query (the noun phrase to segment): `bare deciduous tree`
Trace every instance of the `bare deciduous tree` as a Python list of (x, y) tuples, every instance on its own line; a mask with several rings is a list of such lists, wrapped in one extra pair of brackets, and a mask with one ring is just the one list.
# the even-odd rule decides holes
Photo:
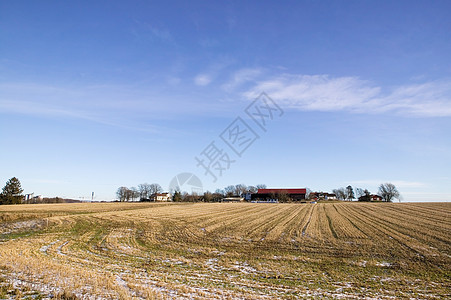
[(153, 194), (161, 193), (163, 190), (161, 186), (157, 183), (152, 183), (154, 184), (150, 184), (150, 193)]
[(364, 195), (364, 189), (358, 187), (358, 188), (355, 189), (356, 198), (358, 199), (362, 196)]
[(247, 188), (247, 192), (252, 193), (257, 193), (258, 190), (257, 187), (253, 186), (248, 186)]
[(132, 187), (130, 188), (131, 194), (131, 200), (134, 201), (138, 198), (139, 198), (139, 192), (137, 188), (136, 187)]
[(221, 190), (217, 189), (212, 195), (213, 199), (214, 202), (218, 202), (222, 201), (222, 200), (224, 197), (224, 192)]
[(228, 186), (224, 188), (225, 195), (226, 197), (230, 197), (234, 195), (235, 190), (235, 186), (231, 185)]
[(272, 192), (269, 194), (269, 200), (276, 200), (277, 198), (277, 197), (276, 193)]
[(122, 202), (126, 201), (129, 189), (126, 187), (119, 187), (116, 193), (118, 200)]
[(203, 202), (212, 202), (213, 200), (213, 196), (211, 192), (207, 191), (205, 193), (204, 191), (203, 199), (202, 197)]
[(280, 190), (276, 195), (277, 200), (280, 202), (291, 202), (291, 199), (288, 194), (286, 190)]
[(336, 196), (338, 200), (346, 200), (347, 196), (346, 190), (344, 188), (340, 188), (338, 189), (334, 189), (333, 192)]
[(139, 194), (140, 200), (145, 200), (149, 199), (151, 195), (151, 191), (150, 184), (146, 183), (142, 183), (144, 184), (139, 184), (138, 187)]
[(256, 185), (257, 189), (266, 189), (267, 188), (266, 184), (258, 184)]
[(394, 198), (395, 199), (400, 199), (400, 194), (394, 184), (390, 183), (384, 183), (379, 186), (379, 194), (383, 199), (383, 201), (388, 202), (392, 202)]
[(216, 189), (215, 194), (218, 194), (222, 196), (225, 196), (225, 194), (224, 190), (220, 189)]
[(235, 184), (235, 188), (234, 195), (236, 196), (240, 196), (245, 193), (246, 193), (247, 189), (247, 186), (243, 184), (237, 184), (236, 186)]

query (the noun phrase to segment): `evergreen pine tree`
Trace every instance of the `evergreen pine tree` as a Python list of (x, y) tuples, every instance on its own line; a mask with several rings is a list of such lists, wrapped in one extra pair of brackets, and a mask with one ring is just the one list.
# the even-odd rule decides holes
[(0, 204), (19, 204), (22, 202), (23, 194), (22, 196), (23, 189), (21, 188), (21, 184), (19, 180), (15, 177), (9, 179), (6, 184), (3, 188), (2, 192), (0, 195)]

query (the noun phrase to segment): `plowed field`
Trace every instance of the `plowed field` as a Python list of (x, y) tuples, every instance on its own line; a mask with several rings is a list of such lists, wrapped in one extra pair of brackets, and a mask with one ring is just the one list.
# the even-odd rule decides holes
[(306, 297), (388, 299), (398, 298), (443, 299), (451, 298), (451, 203), (340, 203), (292, 204), (217, 203), (213, 204), (139, 203), (103, 203), (99, 204), (72, 204), (0, 206), (0, 299), (18, 298), (113, 299), (164, 299), (168, 298), (237, 299), (302, 298)]

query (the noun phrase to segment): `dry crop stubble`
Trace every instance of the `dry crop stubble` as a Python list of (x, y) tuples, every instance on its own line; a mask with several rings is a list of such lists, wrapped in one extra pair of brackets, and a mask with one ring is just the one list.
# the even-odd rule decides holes
[[(9, 228), (0, 233), (0, 267), (4, 272), (5, 284), (14, 284), (16, 290), (29, 290), (44, 297), (68, 292), (75, 297), (100, 297), (117, 299), (180, 298), (280, 298), (307, 297), (440, 298), (449, 298), (451, 253), (450, 249), (451, 205), (447, 203), (398, 204), (380, 203), (257, 204), (253, 203), (97, 203), (86, 204), (0, 206), (1, 228)], [(16, 226), (25, 219), (32, 222)], [(33, 222), (42, 224), (46, 226), (32, 226)]]

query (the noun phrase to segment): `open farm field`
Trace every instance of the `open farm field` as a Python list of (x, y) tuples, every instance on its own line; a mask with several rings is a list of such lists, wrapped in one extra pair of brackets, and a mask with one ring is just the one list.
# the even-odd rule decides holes
[(89, 204), (65, 204), (0, 206), (0, 299), (20, 298), (103, 299), (164, 299), (168, 298), (205, 299), (244, 299), (301, 298), (310, 297), (372, 299), (414, 298), (423, 299), (449, 299), (451, 295), (451, 203), (329, 203), (307, 204), (201, 203), (95, 203)]

